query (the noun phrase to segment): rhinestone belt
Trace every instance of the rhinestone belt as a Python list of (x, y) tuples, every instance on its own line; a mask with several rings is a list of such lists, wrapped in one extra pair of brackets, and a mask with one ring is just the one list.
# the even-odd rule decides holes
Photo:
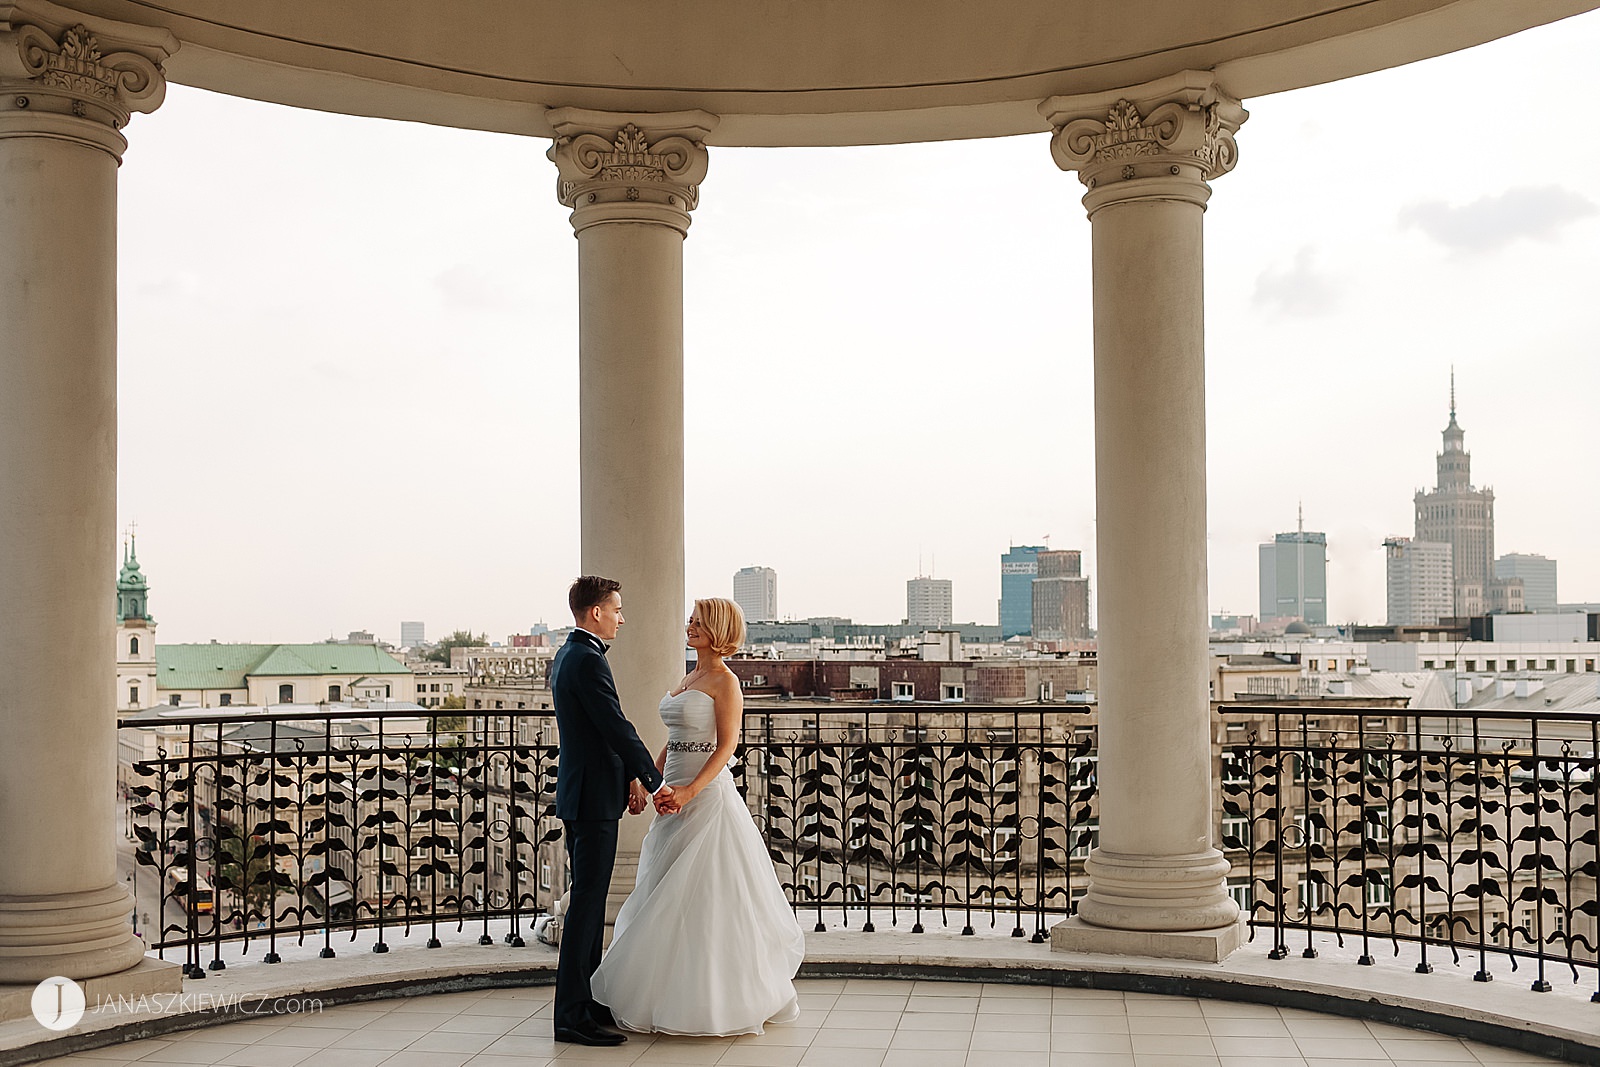
[(669, 741), (666, 746), (668, 751), (677, 752), (713, 752), (716, 748), (716, 743), (708, 741), (701, 742), (681, 741)]

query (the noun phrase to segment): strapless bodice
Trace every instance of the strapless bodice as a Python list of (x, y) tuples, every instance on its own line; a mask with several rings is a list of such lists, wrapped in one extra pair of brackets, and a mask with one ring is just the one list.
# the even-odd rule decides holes
[(708, 742), (715, 743), (716, 737), (714, 702), (710, 695), (700, 690), (691, 688), (675, 695), (669, 694), (663, 698), (659, 707), (660, 714), (669, 731), (668, 742)]
[[(709, 694), (692, 688), (677, 694), (666, 694), (659, 706), (659, 713), (668, 730), (667, 759), (664, 774), (667, 782), (674, 785), (687, 783), (697, 775), (717, 745), (714, 702)], [(727, 777), (728, 771), (724, 768), (718, 779)]]

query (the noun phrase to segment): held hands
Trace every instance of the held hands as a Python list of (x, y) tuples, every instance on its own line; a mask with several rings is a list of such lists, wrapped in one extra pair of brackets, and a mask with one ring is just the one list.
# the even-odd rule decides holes
[(627, 801), (627, 809), (629, 814), (636, 815), (641, 813), (646, 806), (649, 797), (641, 783), (635, 780), (630, 783)]
[(654, 797), (655, 808), (658, 815), (671, 815), (680, 811), (690, 798), (686, 790), (681, 787), (677, 790), (672, 787), (668, 786), (662, 788)]

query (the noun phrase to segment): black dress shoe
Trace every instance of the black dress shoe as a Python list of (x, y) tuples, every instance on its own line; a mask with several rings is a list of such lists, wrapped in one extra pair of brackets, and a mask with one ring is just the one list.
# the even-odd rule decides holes
[(558, 1026), (554, 1028), (554, 1040), (590, 1046), (617, 1046), (627, 1041), (625, 1035), (617, 1032), (602, 1029), (595, 1024), (577, 1027), (564, 1027)]

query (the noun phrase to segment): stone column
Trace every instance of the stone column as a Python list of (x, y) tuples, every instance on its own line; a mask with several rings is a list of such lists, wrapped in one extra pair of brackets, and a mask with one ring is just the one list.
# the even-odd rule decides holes
[[(548, 113), (557, 136), (548, 154), (558, 167), (558, 198), (568, 207), (579, 248), (579, 374), (582, 570), (620, 580), (626, 623), (609, 654), (623, 708), (653, 753), (665, 742), (666, 731), (657, 714), (659, 700), (682, 676), (685, 662), (684, 511), (683, 243), (709, 162), (704, 140), (718, 120), (707, 113), (621, 114), (562, 108)], [(623, 819), (608, 914), (612, 918), (633, 884), (640, 844), (652, 813)]]
[(1099, 844), (1086, 863), (1090, 883), (1076, 920), (1056, 926), (1052, 943), (1060, 949), (1217, 959), (1237, 948), (1244, 925), (1224, 886), (1229, 864), (1212, 843), (1213, 790), (1208, 696), (1206, 506), (1202, 220), (1211, 180), (1233, 168), (1236, 156), (1235, 132), (1247, 114), (1207, 73), (1187, 72), (1160, 82), (1091, 97), (1053, 98), (1039, 108), (1056, 131), (1050, 146), (1060, 167), (1079, 172), (1092, 231), (1099, 618)]
[(0, 588), (7, 596), (0, 642), (0, 797), (0, 983), (29, 983), (57, 975), (80, 979), (110, 974), (139, 964), (144, 948), (129, 924), (133, 901), (117, 874), (115, 798), (116, 769), (115, 626), (117, 168), (127, 143), (120, 132), (133, 111), (153, 111), (166, 87), (159, 65), (177, 44), (168, 33), (97, 20), (80, 24), (73, 13), (52, 4), (22, 2), (0, 8), (0, 488)]

